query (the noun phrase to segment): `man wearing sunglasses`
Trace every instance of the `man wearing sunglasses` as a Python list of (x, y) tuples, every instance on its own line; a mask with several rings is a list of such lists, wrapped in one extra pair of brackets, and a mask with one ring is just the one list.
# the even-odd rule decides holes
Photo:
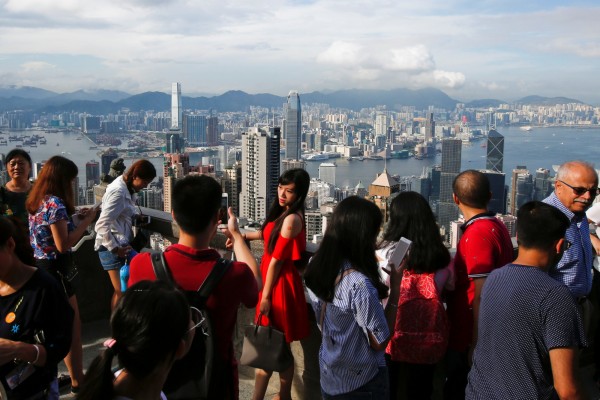
[(578, 303), (582, 314), (586, 333), (590, 333), (591, 317), (591, 304), (588, 298), (592, 288), (592, 272), (593, 254), (589, 228), (585, 212), (591, 205), (598, 193), (598, 176), (593, 166), (585, 161), (570, 161), (561, 165), (557, 172), (554, 192), (543, 201), (557, 208), (566, 215), (570, 222), (564, 238), (572, 244), (564, 253), (561, 259), (549, 271), (550, 276), (566, 285)]

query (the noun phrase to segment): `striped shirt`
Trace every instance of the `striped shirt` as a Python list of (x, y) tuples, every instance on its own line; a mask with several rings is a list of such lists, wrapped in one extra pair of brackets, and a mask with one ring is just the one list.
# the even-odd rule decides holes
[(569, 218), (570, 224), (565, 235), (565, 239), (572, 243), (572, 247), (565, 251), (560, 261), (548, 271), (549, 275), (560, 282), (564, 283), (569, 289), (574, 297), (578, 298), (586, 296), (590, 293), (592, 286), (592, 276), (593, 255), (588, 222), (584, 213), (579, 214), (575, 214), (562, 204), (554, 192), (550, 196), (543, 200), (546, 203), (552, 205), (557, 208)]
[[(321, 388), (327, 395), (336, 395), (350, 392), (364, 385), (377, 375), (379, 368), (386, 365), (383, 351), (377, 351), (371, 348), (369, 344), (368, 332), (372, 333), (378, 343), (384, 342), (390, 335), (382, 306), (378, 297), (377, 291), (369, 279), (360, 272), (355, 271), (345, 275), (336, 288), (333, 302), (327, 304), (322, 329), (322, 341), (319, 354)], [(318, 320), (321, 316), (321, 309), (324, 303), (312, 291), (308, 290), (309, 297)], [(342, 270), (351, 268), (349, 263), (345, 263)]]

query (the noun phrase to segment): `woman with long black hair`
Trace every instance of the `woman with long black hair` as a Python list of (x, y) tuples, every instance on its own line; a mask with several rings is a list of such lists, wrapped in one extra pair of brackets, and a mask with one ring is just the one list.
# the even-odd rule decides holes
[[(324, 399), (337, 398), (354, 398), (363, 395), (367, 398), (387, 399), (389, 394), (389, 384), (384, 352), (390, 336), (390, 331), (399, 294), (397, 289), (391, 290), (385, 311), (380, 301), (388, 296), (388, 288), (380, 279), (377, 260), (375, 255), (376, 243), (382, 220), (381, 210), (373, 203), (356, 195), (345, 199), (336, 207), (319, 248), (311, 260), (304, 275), (310, 298), (322, 335), (322, 341), (319, 355), (321, 391)], [(390, 265), (391, 283), (398, 283), (401, 276), (400, 269)]]
[[(265, 325), (269, 324), (285, 333), (287, 343), (305, 338), (309, 333), (308, 317), (302, 280), (294, 262), (301, 259), (306, 246), (306, 235), (304, 218), (305, 202), (310, 183), (310, 177), (304, 169), (289, 169), (279, 177), (278, 196), (273, 203), (263, 224), (261, 231), (245, 234), (244, 239), (249, 240), (264, 239), (264, 252), (261, 263), (261, 273), (263, 285), (256, 311), (257, 320), (261, 314), (261, 324)], [(294, 371), (294, 364), (285, 371), (280, 372), (280, 385), (279, 400), (291, 400), (291, 390)], [(253, 400), (263, 400), (272, 371), (257, 370)]]
[[(199, 319), (193, 316), (202, 315), (189, 306), (184, 294), (163, 281), (141, 281), (126, 291), (113, 312), (110, 320), (111, 338), (105, 342), (106, 350), (93, 360), (86, 374), (86, 379), (77, 400), (129, 400), (134, 399), (167, 400), (161, 390), (174, 362), (182, 357), (189, 351)], [(115, 373), (111, 372), (114, 357), (118, 358), (119, 370)]]

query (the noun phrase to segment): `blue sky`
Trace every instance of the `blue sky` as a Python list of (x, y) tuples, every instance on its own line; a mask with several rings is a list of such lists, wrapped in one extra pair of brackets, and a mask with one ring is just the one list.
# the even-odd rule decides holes
[(76, 0), (0, 0), (0, 86), (13, 85), (34, 86), (60, 92), (82, 89), (114, 89), (134, 93), (149, 91), (169, 92), (172, 80), (181, 82), (184, 95), (207, 93), (219, 94), (231, 89), (285, 95), (292, 89), (303, 92), (357, 88), (439, 88), (454, 98), (465, 101), (478, 98), (496, 98), (510, 101), (528, 95), (565, 96), (600, 105), (600, 7), (596, 1), (424, 0), (412, 3), (394, 0), (275, 0), (267, 2), (242, 0), (98, 0), (91, 2)]

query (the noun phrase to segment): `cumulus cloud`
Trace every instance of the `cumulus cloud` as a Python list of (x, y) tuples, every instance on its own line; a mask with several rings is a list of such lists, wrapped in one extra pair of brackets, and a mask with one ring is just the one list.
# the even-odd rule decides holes
[(345, 66), (350, 67), (356, 67), (362, 60), (361, 52), (363, 51), (360, 45), (353, 43), (341, 41), (335, 41), (324, 51), (317, 55), (317, 62), (328, 64)]
[(459, 72), (451, 72), (439, 70), (434, 70), (433, 75), (434, 81), (440, 86), (447, 88), (451, 88), (455, 89), (463, 86), (466, 80), (465, 75)]
[(21, 64), (22, 72), (28, 73), (29, 72), (37, 72), (41, 71), (55, 68), (55, 65), (51, 64), (47, 62), (39, 61), (31, 61), (33, 62), (28, 62)]
[(392, 49), (388, 52), (392, 55), (383, 63), (383, 68), (393, 71), (402, 71), (414, 73), (432, 70), (435, 66), (434, 60), (428, 49), (423, 45), (419, 45), (396, 49)]

